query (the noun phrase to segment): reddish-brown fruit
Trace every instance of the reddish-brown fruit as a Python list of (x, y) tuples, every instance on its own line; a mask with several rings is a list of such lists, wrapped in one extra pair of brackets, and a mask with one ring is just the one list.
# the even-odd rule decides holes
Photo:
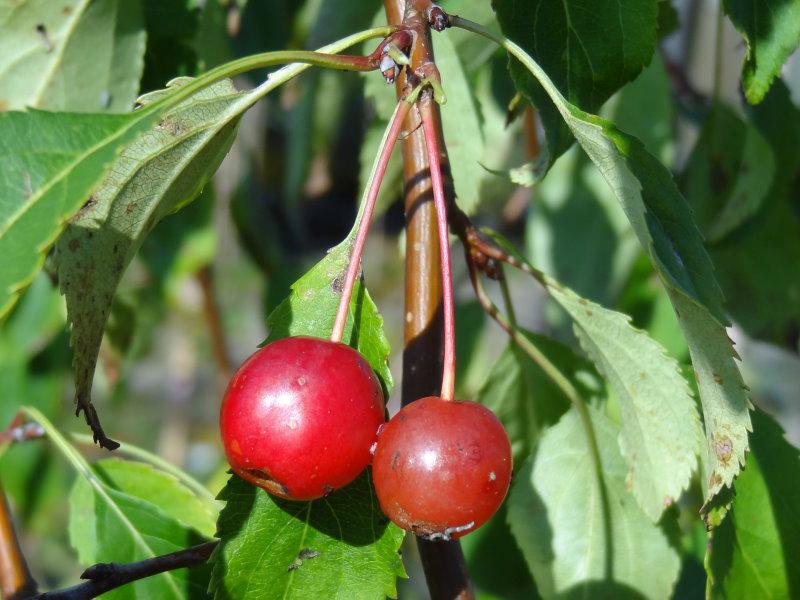
[(355, 350), (343, 344), (310, 337), (290, 337), (271, 343), (255, 352), (240, 368), (230, 381), (221, 407), (220, 426), (225, 451), (233, 471), (241, 477), (277, 496), (293, 500), (309, 500), (318, 498), (353, 481), (369, 463), (378, 428), (384, 421), (384, 401), (379, 381), (364, 358)]
[(501, 423), (491, 411), (478, 403), (467, 401), (446, 401), (438, 397), (427, 397), (409, 404), (390, 420), (380, 433), (373, 461), (373, 477), (376, 493), (383, 511), (396, 525), (429, 539), (448, 539), (461, 537), (481, 526), (495, 513), (504, 500), (511, 479), (512, 463), (510, 443)]

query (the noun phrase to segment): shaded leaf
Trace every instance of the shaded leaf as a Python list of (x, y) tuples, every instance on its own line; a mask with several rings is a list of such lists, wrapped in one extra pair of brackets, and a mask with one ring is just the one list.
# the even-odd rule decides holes
[[(147, 43), (142, 80), (142, 91), (146, 92), (162, 88), (165, 82), (180, 76), (196, 76), (198, 65), (198, 50), (195, 45), (199, 24), (202, 3), (195, 0), (141, 0), (143, 4), (144, 21), (147, 33)], [(218, 3), (217, 0), (209, 0), (209, 3)]]
[(405, 574), (398, 550), (405, 533), (382, 516), (369, 476), (366, 472), (352, 484), (324, 498), (309, 502), (294, 502), (275, 498), (233, 475), (219, 497), (227, 503), (220, 516), (218, 534), (222, 541), (212, 556), (213, 572), (210, 588), (216, 599), (238, 600), (284, 598), (379, 599), (396, 596), (395, 578)]
[(778, 75), (783, 64), (800, 43), (800, 4), (791, 0), (763, 0), (756, 2), (744, 0), (724, 0), (725, 12), (746, 40), (748, 48), (742, 72), (742, 81), (746, 98), (752, 105), (762, 101), (774, 79)]
[[(495, 4), (499, 23), (505, 35), (519, 44), (540, 64), (571, 103), (594, 112), (621, 86), (634, 78), (651, 59), (656, 43), (658, 0), (627, 0), (615, 1), (567, 0), (563, 2), (497, 0)], [(516, 62), (512, 61), (509, 68), (520, 92), (538, 109), (546, 135), (550, 164), (571, 145), (573, 138), (544, 89)]]
[(539, 596), (520, 549), (513, 537), (507, 521), (507, 505), (503, 504), (491, 519), (479, 528), (460, 540), (468, 566), (470, 578), (475, 586), (478, 600), (538, 600)]
[[(796, 205), (797, 178), (800, 174), (800, 112), (792, 103), (786, 85), (781, 81), (776, 81), (762, 102), (749, 110), (752, 123), (770, 144), (775, 161), (775, 173), (772, 184), (766, 192), (761, 210), (731, 235), (709, 248), (726, 295), (727, 306), (734, 320), (752, 336), (784, 344), (791, 338), (791, 331), (800, 325), (800, 269), (796, 268), (800, 261), (800, 213)], [(693, 201), (698, 199), (689, 194)]]
[(484, 154), (484, 138), (473, 92), (454, 44), (448, 35), (436, 35), (433, 40), (437, 66), (440, 70), (448, 101), (441, 106), (442, 130), (447, 149), (453, 182), (460, 207), (469, 214), (473, 213), (479, 204), (481, 182), (488, 174), (479, 166)]
[(724, 105), (716, 105), (705, 122), (699, 138), (687, 162), (688, 167), (684, 174), (686, 197), (694, 210), (695, 217), (709, 244), (719, 242), (757, 212), (765, 199), (772, 183), (775, 167), (773, 153), (767, 142), (753, 126), (749, 126)]
[(136, 96), (143, 67), (143, 57), (146, 39), (139, 0), (65, 0), (61, 2), (46, 0), (31, 0), (22, 3), (3, 0), (0, 6), (0, 110), (22, 109), (27, 106), (52, 110), (91, 112), (124, 112), (131, 109)]
[(661, 529), (650, 521), (627, 491), (625, 481), (627, 468), (617, 445), (618, 431), (606, 417), (589, 407), (590, 422), (599, 448), (603, 477), (600, 482), (594, 467), (584, 425), (575, 409), (568, 411), (557, 424), (547, 430), (534, 454), (523, 466), (516, 478), (510, 494), (508, 517), (512, 532), (522, 550), (543, 598), (668, 598), (678, 577), (680, 561)]
[[(569, 400), (547, 374), (526, 354), (520, 350), (514, 342), (510, 342), (491, 370), (477, 397), (477, 401), (488, 407), (502, 422), (510, 439), (515, 464), (521, 464), (531, 453), (538, 443), (542, 433), (547, 426), (555, 424), (561, 416), (569, 407)], [(520, 331), (563, 373), (581, 393), (581, 397), (588, 398), (601, 392), (602, 384), (593, 368), (568, 347), (547, 337), (529, 332)]]
[(711, 580), (709, 587), (709, 598), (741, 599), (758, 598), (794, 598), (800, 594), (800, 572), (795, 561), (800, 554), (800, 451), (785, 440), (783, 430), (772, 418), (757, 409), (753, 414), (754, 431), (751, 437), (751, 449), (746, 468), (735, 482), (736, 495), (729, 517), (714, 531), (710, 545), (709, 576)]

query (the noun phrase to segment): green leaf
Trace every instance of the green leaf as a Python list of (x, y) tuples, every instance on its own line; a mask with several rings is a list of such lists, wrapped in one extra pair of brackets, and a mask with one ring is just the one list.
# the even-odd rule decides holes
[(367, 471), (352, 484), (324, 498), (309, 502), (294, 502), (275, 498), (233, 475), (219, 497), (227, 502), (220, 516), (217, 535), (222, 539), (211, 559), (214, 565), (210, 589), (217, 600), (228, 599), (244, 600), (281, 598), (380, 599), (397, 596), (395, 578), (406, 575), (398, 551), (405, 533), (386, 519), (381, 512)]
[(688, 167), (684, 174), (686, 196), (694, 211), (695, 217), (709, 244), (719, 242), (757, 212), (766, 198), (774, 177), (775, 163), (770, 146), (754, 127), (749, 126), (724, 105), (716, 105), (705, 122), (699, 138), (687, 162)]
[[(543, 271), (587, 298), (606, 305), (614, 305), (628, 278), (634, 262), (641, 253), (641, 249), (613, 192), (585, 154), (576, 148), (567, 153), (555, 163), (545, 179), (536, 188), (536, 199), (529, 209), (526, 234), (529, 258)], [(670, 98), (669, 84), (662, 61), (656, 56), (649, 67), (612, 97), (604, 107), (603, 114), (617, 122), (622, 129), (639, 137), (652, 153), (668, 163), (672, 156), (672, 125), (675, 116)], [(646, 112), (638, 108), (645, 104), (649, 107)]]
[(198, 50), (195, 46), (195, 41), (198, 31), (202, 3), (195, 0), (141, 0), (143, 4), (144, 19), (147, 35), (147, 43), (142, 80), (142, 91), (146, 92), (163, 87), (165, 82), (179, 76), (193, 76), (197, 74), (198, 62)]
[(583, 348), (607, 379), (620, 405), (622, 424), (619, 439), (620, 449), (629, 468), (626, 483), (647, 515), (656, 522), (666, 508), (671, 505), (688, 485), (697, 464), (696, 457), (702, 437), (699, 418), (694, 401), (674, 359), (667, 356), (663, 348), (644, 332), (631, 326), (629, 317), (583, 299), (567, 288), (559, 288), (552, 281), (547, 288), (553, 298), (569, 313), (575, 324), (575, 332)]
[(238, 93), (228, 80), (214, 85), (193, 96), (163, 117), (154, 128), (126, 148), (106, 177), (94, 191), (89, 202), (69, 224), (56, 245), (56, 258), (61, 289), (66, 299), (69, 319), (72, 324), (72, 343), (75, 351), (76, 399), (81, 406), (90, 402), (91, 387), (103, 332), (117, 287), (128, 265), (138, 251), (147, 235), (162, 218), (194, 199), (216, 170), (234, 139), (240, 114), (252, 103), (251, 95)]
[[(303, 335), (325, 338), (330, 336), (341, 293), (341, 288), (350, 259), (352, 239), (352, 234), (349, 238), (328, 252), (327, 256), (293, 284), (290, 295), (274, 309), (267, 319), (269, 331), (266, 343), (285, 337)], [(380, 378), (386, 391), (392, 388), (392, 378), (388, 364), (390, 347), (383, 331), (383, 319), (362, 283), (357, 280), (354, 287), (342, 340), (356, 349), (363, 355)]]
[(487, 175), (480, 165), (484, 152), (484, 138), (471, 85), (468, 80), (453, 41), (446, 35), (434, 36), (434, 49), (437, 66), (440, 70), (448, 101), (441, 107), (442, 129), (449, 159), (449, 165), (460, 207), (469, 214), (474, 212), (480, 201), (481, 182)]
[(627, 491), (625, 482), (627, 467), (619, 451), (617, 442), (618, 432), (610, 421), (594, 409), (588, 408), (599, 451), (603, 477), (599, 481), (591, 457), (592, 451), (579, 414), (573, 408), (554, 426), (547, 430), (534, 454), (523, 466), (513, 484), (509, 500), (509, 521), (512, 532), (521, 548), (543, 598), (605, 598), (617, 600), (624, 598), (668, 598), (677, 579), (680, 565), (679, 557), (660, 528), (651, 522)]
[[(31, 407), (22, 407), (22, 412), (44, 428), (49, 440), (71, 465), (78, 475), (70, 495), (70, 541), (78, 553), (80, 562), (87, 566), (102, 562), (128, 563), (138, 561), (183, 549), (203, 541), (202, 536), (192, 528), (183, 524), (152, 502), (153, 497), (171, 505), (168, 510), (176, 512), (181, 508), (194, 511), (199, 505), (188, 500), (189, 490), (175, 479), (144, 466), (144, 468), (111, 466), (112, 476), (106, 478), (102, 468), (93, 468), (40, 411)], [(111, 592), (105, 597), (119, 599), (204, 597), (209, 574), (206, 566), (188, 571), (183, 569), (167, 572), (140, 580)], [(186, 514), (182, 519), (200, 518)], [(135, 472), (134, 481), (129, 477)]]
[(621, 204), (640, 242), (665, 286), (688, 344), (703, 408), (708, 449), (706, 502), (731, 483), (743, 464), (747, 446), (747, 433), (750, 428), (749, 409), (751, 405), (735, 360), (735, 354), (725, 328), (727, 321), (722, 308), (723, 297), (714, 275), (714, 270), (689, 207), (677, 188), (669, 171), (650, 154), (638, 139), (621, 131), (608, 121), (582, 111), (567, 101), (537, 63), (518, 46), (472, 24), (461, 22), (456, 23), (494, 38), (535, 76), (548, 93), (585, 152), (596, 165)]
[(101, 460), (94, 464), (94, 468), (106, 484), (128, 495), (148, 501), (156, 506), (170, 517), (186, 526), (194, 529), (206, 537), (213, 537), (216, 525), (217, 514), (215, 505), (207, 502), (196, 495), (173, 475), (141, 462), (114, 458)]
[[(195, 531), (179, 522), (150, 501), (118, 490), (101, 482), (89, 483), (86, 478), (77, 478), (70, 495), (70, 519), (69, 530), (71, 543), (78, 553), (79, 561), (87, 566), (102, 562), (129, 563), (172, 552), (200, 543), (202, 539)], [(207, 568), (196, 570), (175, 570), (139, 580), (111, 592), (103, 597), (118, 599), (155, 598), (204, 598), (206, 577), (201, 577)]]
[(27, 112), (0, 112), (0, 155), (5, 157), (0, 166), (0, 254), (4, 257), (0, 265), (0, 318), (6, 315), (15, 302), (21, 290), (28, 285), (43, 263), (45, 252), (56, 239), (70, 217), (87, 201), (93, 188), (99, 183), (108, 168), (123, 148), (158, 120), (158, 112), (142, 111), (125, 115), (87, 115), (31, 110)]
[(746, 468), (735, 482), (736, 495), (729, 517), (714, 532), (709, 548), (709, 597), (730, 599), (769, 598), (795, 598), (800, 592), (800, 573), (796, 561), (800, 553), (800, 452), (785, 440), (783, 430), (772, 418), (757, 409), (753, 414), (754, 429), (751, 439), (751, 449)]
[[(139, 99), (140, 109), (131, 116), (148, 115), (139, 119), (153, 128), (124, 152), (59, 241), (58, 254), (60, 281), (67, 300), (76, 354), (76, 400), (90, 420), (92, 382), (103, 331), (120, 278), (147, 234), (160, 219), (194, 199), (222, 161), (234, 138), (239, 117), (265, 94), (308, 68), (309, 64), (290, 64), (275, 72), (263, 83), (248, 93), (238, 93), (222, 74), (243, 66), (239, 63), (231, 67), (221, 67), (195, 80), (183, 78), (174, 81), (170, 89), (152, 92)], [(319, 50), (323, 52), (337, 52), (374, 35), (374, 32), (362, 32)], [(243, 60), (255, 64), (280, 64), (294, 57), (292, 53), (277, 52)], [(0, 250), (4, 243), (0, 226)]]
[[(547, 426), (555, 424), (569, 407), (569, 399), (541, 368), (511, 341), (492, 368), (477, 397), (477, 401), (488, 407), (502, 422), (510, 439), (515, 464), (521, 464), (531, 453), (538, 443), (542, 432)], [(602, 384), (592, 366), (573, 352), (569, 347), (544, 336), (520, 330), (572, 383), (586, 399), (601, 392)]]
[(9, 0), (0, 0), (0, 111), (21, 109), (28, 106), (42, 109), (87, 112), (122, 112), (132, 109), (142, 72), (146, 37), (144, 30), (139, 0), (67, 0), (60, 2), (45, 0), (30, 0), (22, 3)]
[[(654, 521), (658, 520), (666, 507), (670, 506), (688, 485), (697, 464), (696, 457), (700, 449), (701, 431), (695, 403), (674, 359), (666, 355), (664, 348), (644, 332), (633, 327), (628, 316), (605, 308), (584, 298), (528, 265), (529, 269), (543, 284), (547, 292), (572, 319), (575, 333), (584, 350), (608, 381), (619, 405), (621, 414), (620, 449), (629, 469), (626, 483), (647, 515)], [(521, 261), (526, 261), (506, 240), (496, 234), (489, 232), (496, 242)]]
[(800, 3), (784, 0), (763, 0), (756, 2), (745, 0), (724, 0), (725, 12), (746, 40), (748, 48), (742, 72), (742, 81), (746, 98), (752, 105), (762, 101), (786, 59), (795, 51), (800, 43)]
[[(732, 318), (752, 336), (783, 344), (787, 338), (787, 333), (800, 322), (800, 269), (796, 268), (800, 261), (800, 212), (796, 209), (797, 179), (800, 174), (800, 111), (792, 103), (786, 85), (781, 81), (776, 81), (762, 102), (749, 110), (752, 123), (771, 146), (776, 168), (772, 184), (767, 190), (761, 210), (727, 238), (709, 248), (722, 284)], [(689, 193), (689, 197), (694, 201), (696, 197)]]
[[(499, 23), (505, 35), (520, 45), (539, 63), (570, 102), (594, 113), (621, 86), (634, 78), (650, 62), (656, 43), (658, 0), (566, 0), (562, 2), (497, 0), (495, 4)], [(521, 65), (512, 60), (509, 67), (518, 89), (538, 110), (545, 130), (550, 164), (571, 145), (573, 138), (547, 93)]]

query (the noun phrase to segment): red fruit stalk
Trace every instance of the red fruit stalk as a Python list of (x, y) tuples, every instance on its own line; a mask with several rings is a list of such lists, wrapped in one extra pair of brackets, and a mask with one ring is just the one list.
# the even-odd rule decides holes
[(370, 184), (365, 193), (358, 228), (353, 247), (330, 339), (335, 342), (341, 342), (353, 289), (356, 278), (361, 266), (361, 260), (375, 205), (378, 195), (393, 149), (401, 131), (403, 123), (409, 111), (411, 104), (401, 100), (398, 104), (384, 138), (373, 168)]
[(431, 180), (437, 217), (442, 283), (442, 297), (444, 320), (444, 338), (443, 369), (441, 389), (441, 397), (445, 400), (453, 400), (455, 379), (455, 340), (454, 299), (452, 283), (450, 251), (448, 233), (447, 208), (442, 177), (438, 138), (431, 111), (430, 99), (419, 103), (430, 169)]

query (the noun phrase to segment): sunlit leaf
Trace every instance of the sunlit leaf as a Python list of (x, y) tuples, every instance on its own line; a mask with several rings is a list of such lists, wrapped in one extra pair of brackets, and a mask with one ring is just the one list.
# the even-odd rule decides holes
[(130, 110), (136, 97), (143, 68), (143, 57), (146, 39), (139, 0), (65, 0), (58, 2), (47, 0), (30, 0), (21, 3), (10, 0), (1, 0), (0, 5), (0, 111), (32, 107), (53, 110), (88, 112), (124, 112)]
[(783, 0), (763, 0), (756, 2), (744, 0), (724, 0), (725, 12), (746, 40), (748, 48), (742, 72), (742, 79), (745, 95), (750, 103), (755, 104), (762, 101), (774, 79), (778, 75), (783, 64), (800, 43), (800, 3)]
[(617, 441), (618, 432), (609, 420), (594, 409), (589, 408), (590, 422), (599, 450), (602, 467), (602, 481), (598, 479), (585, 426), (575, 409), (571, 409), (557, 424), (547, 430), (534, 454), (516, 475), (509, 500), (508, 520), (513, 534), (523, 552), (540, 594), (546, 599), (607, 598), (611, 599), (668, 598), (677, 579), (680, 565), (679, 557), (660, 528), (647, 517), (626, 489), (626, 464), (619, 452)]
[[(520, 464), (536, 446), (543, 431), (547, 426), (555, 424), (560, 417), (569, 407), (569, 400), (561, 390), (537, 364), (511, 341), (493, 367), (476, 400), (492, 410), (502, 422), (510, 439), (515, 464)], [(592, 366), (573, 352), (570, 348), (544, 336), (528, 332), (522, 332), (587, 398), (600, 393), (602, 384)]]
[(324, 498), (309, 502), (294, 502), (275, 498), (233, 475), (219, 497), (227, 503), (220, 516), (217, 535), (223, 540), (211, 559), (214, 565), (210, 589), (217, 600), (245, 600), (265, 598), (282, 598), (381, 599), (396, 596), (395, 579), (405, 573), (398, 550), (405, 533), (387, 520), (380, 511), (369, 476), (365, 473), (353, 483)]
[(750, 425), (749, 409), (751, 405), (735, 360), (735, 353), (726, 331), (727, 320), (722, 307), (723, 299), (711, 262), (690, 209), (678, 190), (670, 173), (636, 138), (619, 130), (613, 123), (583, 111), (567, 101), (537, 63), (518, 46), (508, 41), (502, 41), (507, 50), (515, 56), (546, 90), (583, 149), (599, 170), (621, 204), (640, 242), (665, 286), (688, 344), (702, 402), (708, 449), (706, 502), (731, 483), (744, 462)]

